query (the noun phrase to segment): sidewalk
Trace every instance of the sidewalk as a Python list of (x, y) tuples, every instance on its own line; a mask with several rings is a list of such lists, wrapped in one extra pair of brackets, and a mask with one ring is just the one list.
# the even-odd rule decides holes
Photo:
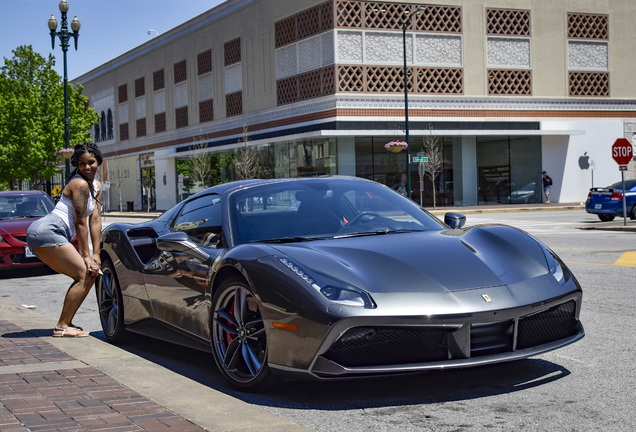
[(302, 427), (197, 382), (94, 337), (78, 338), (55, 338), (51, 336), (54, 322), (33, 311), (22, 307), (0, 296), (0, 430), (4, 432), (25, 431), (238, 431), (252, 430), (289, 432), (308, 430)]

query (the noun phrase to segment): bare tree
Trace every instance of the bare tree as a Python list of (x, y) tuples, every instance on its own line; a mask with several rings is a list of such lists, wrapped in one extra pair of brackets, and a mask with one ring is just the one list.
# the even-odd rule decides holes
[(259, 178), (262, 173), (262, 168), (259, 162), (259, 156), (256, 150), (248, 145), (249, 140), (247, 134), (248, 130), (247, 126), (243, 126), (243, 146), (237, 149), (236, 160), (234, 167), (239, 180)]
[(433, 207), (436, 208), (436, 188), (435, 181), (440, 172), (443, 170), (443, 143), (439, 136), (432, 135), (434, 129), (430, 128), (430, 135), (425, 136), (423, 139), (423, 146), (422, 150), (424, 156), (428, 158), (428, 162), (425, 163), (425, 175), (432, 181), (433, 195)]
[[(212, 185), (213, 181), (213, 173), (212, 158), (209, 153), (203, 151), (206, 145), (202, 143), (195, 146), (195, 150), (197, 151), (194, 156), (187, 160), (188, 169), (193, 181), (200, 184), (202, 188)], [(195, 141), (199, 139), (198, 137), (193, 137)]]

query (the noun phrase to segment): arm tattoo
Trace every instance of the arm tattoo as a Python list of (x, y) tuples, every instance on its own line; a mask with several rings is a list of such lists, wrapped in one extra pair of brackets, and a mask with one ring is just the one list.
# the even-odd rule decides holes
[(76, 221), (79, 218), (87, 218), (87, 206), (89, 195), (88, 187), (81, 186), (78, 190), (73, 204)]

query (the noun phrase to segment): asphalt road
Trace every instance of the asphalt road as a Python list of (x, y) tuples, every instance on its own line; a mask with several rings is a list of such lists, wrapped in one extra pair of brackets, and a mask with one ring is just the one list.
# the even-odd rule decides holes
[[(619, 431), (636, 430), (633, 408), (636, 397), (636, 377), (634, 365), (636, 338), (634, 311), (636, 300), (636, 233), (580, 230), (579, 226), (596, 223), (598, 219), (579, 210), (567, 211), (481, 214), (468, 216), (468, 224), (501, 222), (520, 227), (544, 242), (560, 255), (577, 277), (585, 292), (581, 318), (587, 331), (584, 339), (565, 348), (523, 361), (470, 369), (429, 372), (421, 375), (343, 382), (285, 382), (266, 394), (241, 394), (228, 387), (214, 368), (211, 355), (135, 336), (125, 345), (124, 349), (250, 404), (315, 431), (439, 431), (508, 430)], [(0, 294), (16, 303), (34, 307), (40, 314), (55, 319), (59, 313), (64, 293), (70, 282), (67, 277), (44, 272), (37, 274), (0, 275)], [(94, 293), (92, 292), (74, 320), (97, 337), (101, 337)]]

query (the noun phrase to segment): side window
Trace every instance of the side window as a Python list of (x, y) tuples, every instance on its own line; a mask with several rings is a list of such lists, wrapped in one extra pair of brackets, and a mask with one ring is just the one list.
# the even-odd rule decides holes
[(180, 213), (174, 221), (173, 231), (177, 231), (186, 232), (192, 241), (205, 246), (216, 247), (220, 241), (221, 237), (221, 205), (219, 196), (215, 194), (200, 197), (185, 204)]

